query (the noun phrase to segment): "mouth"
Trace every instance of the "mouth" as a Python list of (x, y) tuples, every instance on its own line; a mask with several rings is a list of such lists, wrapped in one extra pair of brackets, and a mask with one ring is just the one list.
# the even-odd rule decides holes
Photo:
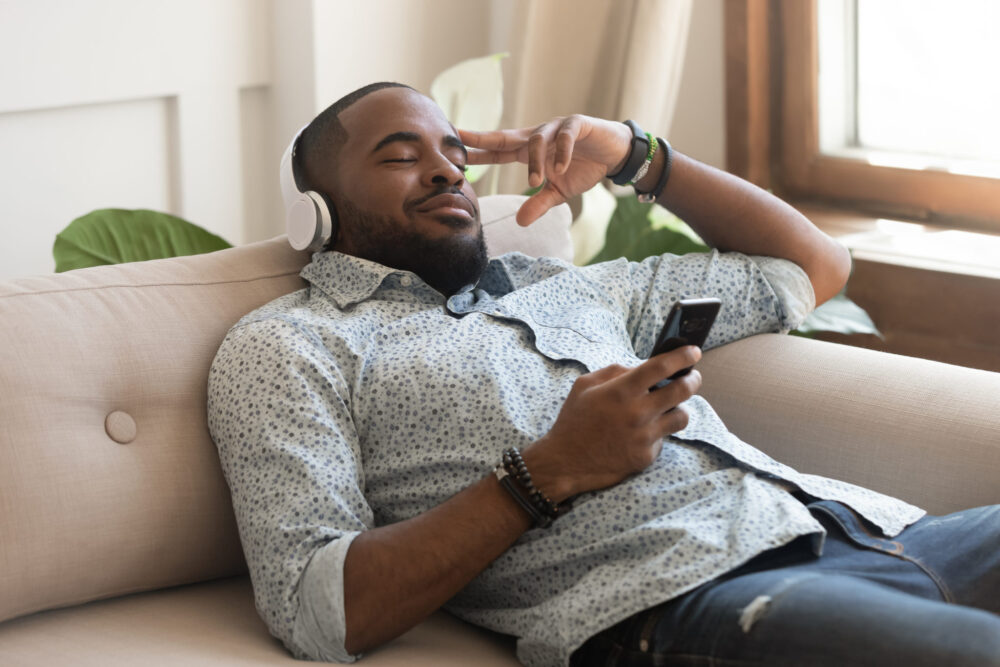
[(462, 194), (450, 193), (443, 193), (432, 197), (416, 208), (416, 212), (467, 218), (471, 220), (477, 219), (478, 213), (475, 207), (469, 199)]

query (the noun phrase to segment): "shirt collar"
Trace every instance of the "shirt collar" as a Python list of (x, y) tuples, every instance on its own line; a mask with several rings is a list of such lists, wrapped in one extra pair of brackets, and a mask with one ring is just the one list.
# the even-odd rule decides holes
[(315, 252), (311, 262), (302, 269), (300, 276), (323, 292), (341, 308), (363, 301), (371, 296), (388, 276), (396, 274), (407, 275), (417, 278), (412, 273), (391, 268), (372, 261), (348, 255), (335, 251)]
[[(438, 294), (414, 273), (389, 267), (375, 262), (334, 251), (314, 252), (311, 262), (302, 269), (300, 276), (329, 297), (342, 309), (371, 297), (389, 276), (409, 277), (409, 281), (404, 280), (399, 284), (404, 286), (408, 283), (414, 288), (421, 288)], [(492, 259), (477, 286), (493, 295), (500, 296), (513, 290), (513, 284), (506, 267), (501, 259)], [(474, 286), (470, 285), (460, 290), (459, 294), (473, 291)]]

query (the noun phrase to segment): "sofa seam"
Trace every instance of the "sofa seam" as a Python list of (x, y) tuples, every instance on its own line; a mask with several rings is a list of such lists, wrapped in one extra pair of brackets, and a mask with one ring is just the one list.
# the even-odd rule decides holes
[(220, 285), (252, 282), (300, 274), (301, 269), (289, 272), (236, 280), (227, 280), (180, 282), (172, 282), (133, 284), (125, 283), (54, 289), (8, 294), (0, 294), (0, 299), (10, 298), (82, 291), (94, 291), (115, 288), (129, 288), (202, 286)]

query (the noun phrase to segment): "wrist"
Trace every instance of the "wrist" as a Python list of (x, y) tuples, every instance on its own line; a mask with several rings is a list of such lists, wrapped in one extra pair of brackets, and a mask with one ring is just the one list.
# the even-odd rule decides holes
[(565, 473), (565, 462), (551, 455), (551, 447), (546, 447), (547, 435), (522, 450), (521, 454), (531, 473), (535, 486), (557, 504), (561, 503), (579, 493), (570, 476)]
[(619, 157), (613, 164), (607, 165), (606, 175), (616, 174), (622, 171), (626, 164), (631, 153), (631, 144), (633, 135), (629, 127), (623, 123), (619, 122), (611, 123), (617, 136), (615, 154)]

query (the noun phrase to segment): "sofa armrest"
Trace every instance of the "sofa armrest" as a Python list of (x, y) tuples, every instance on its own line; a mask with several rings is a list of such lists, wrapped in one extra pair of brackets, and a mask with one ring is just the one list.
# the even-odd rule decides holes
[(937, 515), (973, 506), (1000, 503), (1000, 374), (796, 337), (767, 334), (745, 339), (707, 352), (698, 366), (703, 376), (702, 392), (734, 434), (796, 470), (844, 480), (907, 500)]

